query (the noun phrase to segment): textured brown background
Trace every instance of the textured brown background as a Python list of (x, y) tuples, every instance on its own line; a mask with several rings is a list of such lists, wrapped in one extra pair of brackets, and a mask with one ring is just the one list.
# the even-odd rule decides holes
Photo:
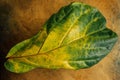
[(39, 69), (35, 69), (29, 72), (22, 74), (15, 74), (5, 70), (3, 64), (5, 60), (5, 57), (10, 48), (17, 43), (25, 39), (29, 38), (37, 33), (40, 29), (40, 28), (44, 23), (51, 15), (59, 10), (59, 8), (72, 2), (75, 1), (83, 2), (95, 7), (99, 9), (106, 18), (107, 20), (107, 24), (108, 28), (112, 29), (113, 31), (117, 33), (120, 38), (120, 0), (0, 0), (0, 80), (120, 80), (120, 39), (119, 39), (109, 55), (106, 57), (96, 65), (92, 67), (87, 69), (75, 70), (66, 70), (62, 69), (58, 70)]

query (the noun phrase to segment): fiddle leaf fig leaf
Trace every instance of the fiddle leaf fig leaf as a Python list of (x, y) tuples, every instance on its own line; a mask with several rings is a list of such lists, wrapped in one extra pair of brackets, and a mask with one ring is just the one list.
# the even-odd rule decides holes
[(43, 28), (39, 33), (31, 38), (19, 43), (12, 48), (9, 52), (7, 56), (7, 61), (5, 62), (5, 66), (9, 71), (17, 73), (21, 73), (29, 71), (36, 68), (40, 68), (57, 69), (61, 68), (68, 69), (75, 69), (88, 68), (96, 64), (110, 52), (113, 46), (117, 40), (117, 35), (111, 30), (106, 27), (106, 21), (103, 15), (95, 8), (85, 4), (83, 3), (75, 2), (61, 8), (57, 13), (52, 15), (42, 28)]

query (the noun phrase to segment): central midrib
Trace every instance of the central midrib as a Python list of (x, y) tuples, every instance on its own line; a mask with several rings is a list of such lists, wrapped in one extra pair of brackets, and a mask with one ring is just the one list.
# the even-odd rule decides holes
[(37, 54), (24, 56), (12, 57), (8, 57), (7, 59), (20, 58), (27, 57), (31, 57), (41, 55), (48, 55), (48, 53), (58, 49), (62, 47), (66, 46), (74, 42), (75, 41), (76, 41), (85, 37), (89, 36), (93, 34), (101, 31), (107, 28), (105, 27), (101, 29), (90, 34), (79, 38), (73, 40), (69, 43), (65, 45), (63, 45), (53, 49), (46, 52)]

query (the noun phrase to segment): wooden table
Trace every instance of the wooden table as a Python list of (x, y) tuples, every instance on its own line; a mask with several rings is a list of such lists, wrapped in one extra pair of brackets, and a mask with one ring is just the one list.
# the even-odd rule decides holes
[(5, 60), (5, 57), (11, 47), (17, 43), (25, 39), (29, 38), (37, 33), (40, 29), (40, 28), (44, 23), (51, 15), (59, 10), (59, 8), (72, 2), (75, 1), (83, 2), (90, 5), (95, 7), (99, 9), (104, 16), (106, 17), (107, 21), (107, 27), (111, 29), (118, 34), (119, 38), (120, 36), (120, 0), (0, 0), (0, 62), (0, 80), (120, 80), (120, 39), (118, 39), (118, 40), (111, 52), (111, 53), (96, 65), (92, 67), (87, 69), (75, 70), (67, 70), (61, 69), (57, 70), (41, 69), (35, 69), (29, 72), (21, 74), (17, 74), (13, 73), (10, 72), (5, 69), (4, 68), (3, 64)]

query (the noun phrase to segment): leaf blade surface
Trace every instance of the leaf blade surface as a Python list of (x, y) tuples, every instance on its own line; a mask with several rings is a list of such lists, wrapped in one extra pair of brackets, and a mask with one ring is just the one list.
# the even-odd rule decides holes
[(57, 69), (61, 68), (70, 69), (78, 69), (91, 67), (97, 63), (110, 52), (113, 46), (117, 40), (117, 34), (112, 31), (106, 27), (106, 21), (103, 15), (95, 8), (85, 4), (76, 2), (61, 8), (56, 14), (52, 15), (48, 21), (47, 21), (43, 27), (43, 30), (41, 31), (35, 36), (31, 38), (20, 43), (19, 43), (10, 50), (7, 56), (8, 59), (6, 63), (5, 62), (5, 67), (9, 70), (13, 72), (20, 73), (26, 72), (32, 69), (40, 67), (42, 68)]

